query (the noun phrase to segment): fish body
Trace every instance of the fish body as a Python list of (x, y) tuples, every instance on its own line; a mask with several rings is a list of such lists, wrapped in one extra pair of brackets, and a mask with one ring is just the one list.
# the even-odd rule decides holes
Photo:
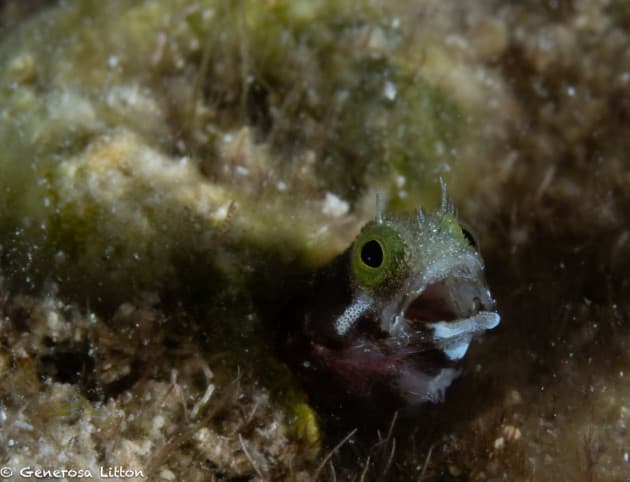
[(473, 239), (457, 220), (454, 210), (444, 197), (441, 207), (426, 214), (421, 210), (414, 214), (381, 216), (365, 225), (351, 246), (328, 266), (316, 273), (308, 283), (308, 294), (293, 306), (290, 316), (292, 328), (284, 341), (286, 352), (300, 376), (321, 399), (362, 401), (363, 405), (391, 407), (396, 410), (415, 407), (423, 403), (441, 401), (447, 388), (460, 374), (460, 366), (473, 338), (499, 324), (500, 318), (484, 277), (484, 264)]

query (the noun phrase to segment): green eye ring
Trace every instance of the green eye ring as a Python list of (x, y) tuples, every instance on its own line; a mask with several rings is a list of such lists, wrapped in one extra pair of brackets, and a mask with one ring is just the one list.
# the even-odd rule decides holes
[(395, 284), (403, 275), (407, 267), (405, 244), (398, 232), (385, 224), (372, 223), (366, 226), (353, 244), (351, 252), (351, 265), (353, 274), (361, 285), (371, 288), (379, 286), (390, 286)]

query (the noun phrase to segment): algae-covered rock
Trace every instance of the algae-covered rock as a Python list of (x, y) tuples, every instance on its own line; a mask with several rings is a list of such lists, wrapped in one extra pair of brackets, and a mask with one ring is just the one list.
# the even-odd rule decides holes
[[(7, 6), (0, 56), (0, 134), (1, 152), (0, 205), (1, 250), (9, 320), (2, 338), (12, 364), (23, 358), (30, 366), (29, 377), (48, 377), (53, 389), (38, 396), (44, 402), (63, 384), (69, 384), (93, 403), (103, 403), (81, 421), (92, 425), (95, 415), (107, 419), (122, 410), (127, 418), (148, 403), (134, 395), (143, 387), (168, 382), (182, 399), (183, 416), (159, 413), (167, 434), (158, 434), (151, 424), (136, 426), (137, 439), (123, 435), (121, 442), (134, 456), (107, 450), (113, 459), (149, 470), (173, 451), (201, 458), (233, 476), (269, 476), (311, 461), (321, 440), (314, 414), (284, 369), (273, 360), (254, 300), (327, 261), (344, 249), (365, 219), (372, 216), (375, 188), (379, 188), (400, 205), (409, 207), (434, 192), (419, 189), (436, 183), (433, 167), (450, 162), (461, 134), (462, 111), (469, 107), (448, 93), (453, 87), (430, 80), (410, 56), (415, 47), (404, 44), (398, 19), (367, 3), (307, 2), (102, 2), (80, 1), (49, 5), (29, 17), (15, 6)], [(208, 386), (191, 382), (184, 359), (222, 354), (224, 368), (217, 368), (217, 383), (236, 398), (223, 401), (232, 411), (249, 389), (231, 388), (230, 376), (238, 368), (253, 370), (252, 360), (266, 360), (256, 371), (274, 396), (252, 386), (255, 407), (269, 407), (270, 437), (280, 440), (276, 452), (247, 437), (245, 430), (214, 426), (211, 417), (202, 418), (209, 427), (197, 432), (198, 420), (186, 416), (187, 407), (198, 414), (210, 403), (210, 411), (223, 410)], [(14, 297), (23, 292), (46, 293), (51, 312), (43, 315), (37, 298)], [(297, 463), (286, 454), (292, 443), (304, 447)], [(106, 438), (85, 445), (86, 457), (104, 443)], [(190, 426), (179, 439), (173, 433), (173, 424)], [(17, 409), (17, 398), (6, 407), (10, 418)], [(8, 18), (21, 18), (21, 22), (9, 25)], [(65, 418), (52, 416), (62, 428)]]
[(429, 78), (448, 60), (417, 62), (417, 42), (413, 37), (405, 44), (398, 17), (381, 17), (379, 8), (367, 5), (339, 5), (335, 2), (199, 2), (191, 4), (182, 1), (137, 3), (124, 1), (108, 6), (99, 2), (71, 2), (45, 10), (6, 33), (2, 51), (2, 139), (3, 148), (2, 227), (12, 240), (5, 243), (10, 276), (18, 272), (33, 285), (50, 278), (76, 295), (117, 302), (130, 290), (159, 289), (174, 272), (174, 258), (183, 253), (213, 253), (199, 262), (222, 273), (233, 249), (240, 267), (249, 263), (243, 253), (264, 245), (280, 252), (281, 262), (322, 263), (343, 249), (367, 214), (364, 199), (373, 199), (372, 188), (380, 186), (403, 208), (431, 199), (437, 174), (448, 171), (456, 153), (470, 105), (460, 99), (454, 85)]

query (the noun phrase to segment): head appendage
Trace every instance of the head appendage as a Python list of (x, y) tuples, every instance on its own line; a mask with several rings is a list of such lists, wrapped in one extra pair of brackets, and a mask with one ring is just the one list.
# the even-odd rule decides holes
[(380, 193), (376, 192), (376, 221), (378, 224), (382, 224), (383, 222), (382, 199), (381, 201), (381, 198)]
[(439, 179), (441, 190), (441, 205), (440, 207), (443, 212), (446, 212), (448, 207), (448, 201), (446, 185), (442, 177), (439, 178)]
[(417, 224), (419, 229), (421, 230), (424, 224), (425, 220), (425, 213), (423, 208), (419, 207), (417, 210), (416, 214)]
[(439, 180), (441, 189), (441, 203), (440, 210), (445, 213), (451, 215), (455, 217), (457, 216), (456, 209), (454, 205), (448, 197), (446, 184), (444, 180), (440, 176)]

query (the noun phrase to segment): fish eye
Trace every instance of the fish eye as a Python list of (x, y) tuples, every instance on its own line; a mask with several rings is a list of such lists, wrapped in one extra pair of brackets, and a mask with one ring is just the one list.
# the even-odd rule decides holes
[(476, 238), (471, 232), (470, 230), (463, 226), (462, 227), (462, 233), (464, 237), (473, 248), (476, 249), (478, 248), (478, 244)]
[(369, 288), (374, 288), (382, 286), (393, 286), (405, 272), (407, 265), (407, 259), (404, 241), (397, 230), (387, 224), (371, 223), (366, 225), (351, 247), (350, 258), (352, 272), (358, 283)]
[(368, 266), (373, 268), (377, 268), (381, 265), (383, 261), (383, 257), (384, 253), (381, 244), (376, 240), (371, 240), (366, 242), (361, 249), (361, 260)]

